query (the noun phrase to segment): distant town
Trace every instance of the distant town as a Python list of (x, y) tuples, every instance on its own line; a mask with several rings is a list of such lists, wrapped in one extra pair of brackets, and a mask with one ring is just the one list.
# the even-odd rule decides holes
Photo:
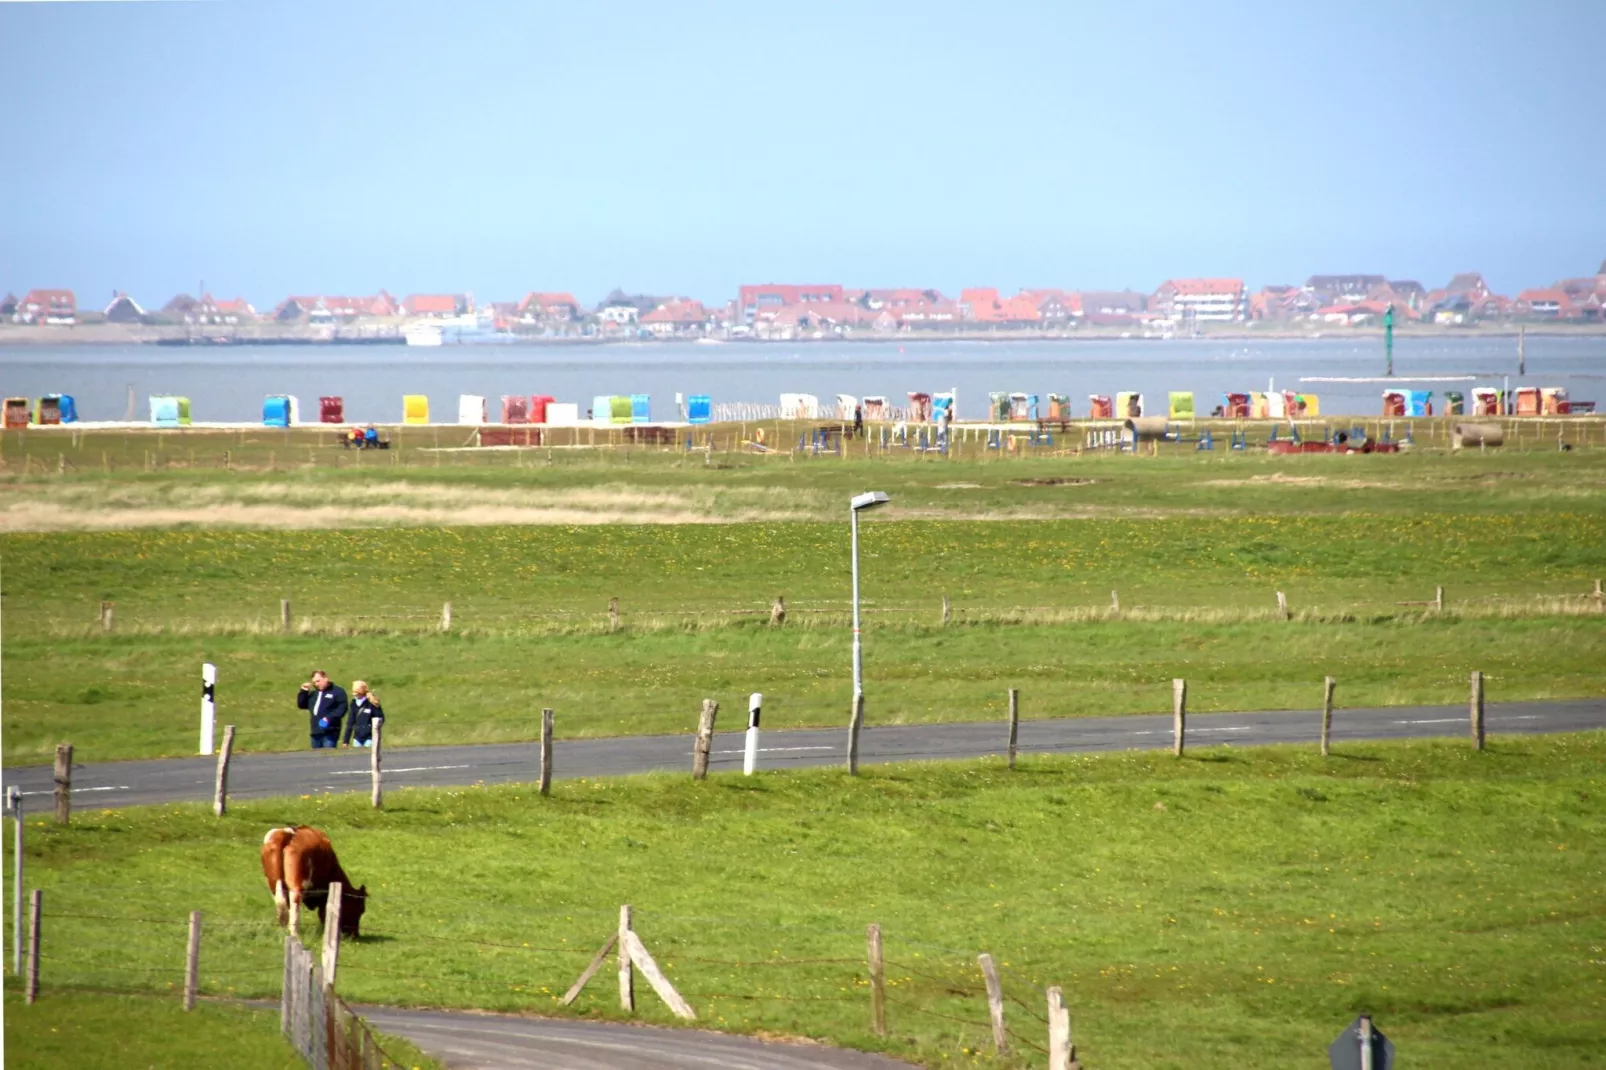
[(1604, 260), (1594, 275), (1567, 278), (1511, 296), (1494, 293), (1477, 271), (1458, 274), (1438, 288), (1372, 274), (1311, 275), (1303, 284), (1267, 285), (1252, 293), (1239, 278), (1180, 278), (1167, 280), (1151, 293), (1040, 288), (1006, 295), (991, 287), (966, 288), (954, 298), (932, 288), (853, 289), (840, 284), (758, 284), (741, 286), (734, 298), (713, 305), (687, 296), (612, 293), (589, 308), (568, 292), (529, 292), (520, 300), (477, 303), (472, 294), (414, 294), (399, 299), (382, 289), (370, 296), (292, 295), (263, 312), (242, 297), (219, 299), (207, 292), (181, 293), (156, 306), (119, 291), (104, 304), (85, 307), (71, 289), (36, 289), (0, 300), (0, 325), (28, 331), (0, 330), (0, 341), (147, 341), (190, 344), (238, 341), (368, 341), (436, 345), (444, 342), (641, 339), (790, 340), (822, 338), (971, 335), (993, 332), (1060, 337), (1095, 329), (1155, 337), (1262, 326), (1301, 330), (1378, 326), (1392, 308), (1394, 325), (1449, 327), (1538, 323), (1588, 326), (1606, 323), (1606, 266)]

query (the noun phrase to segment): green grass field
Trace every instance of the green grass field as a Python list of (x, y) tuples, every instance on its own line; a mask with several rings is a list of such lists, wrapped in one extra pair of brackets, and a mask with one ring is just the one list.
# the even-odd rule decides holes
[[(231, 1070), (303, 1070), (305, 1064), (281, 1033), (278, 1011), (227, 1001), (201, 1000), (193, 1011), (185, 1013), (176, 994), (157, 995), (149, 992), (50, 990), (34, 1005), (26, 1005), (19, 986), (8, 984), (5, 993), (5, 1035), (6, 1065), (17, 1070), (57, 1070), (63, 1066), (83, 1070), (128, 1070), (132, 1068), (227, 1067)], [(402, 1039), (386, 1037), (380, 1041), (391, 1056), (416, 1070), (435, 1070), (439, 1065)]]
[[(557, 709), (560, 736), (687, 731), (704, 696), (727, 703), (761, 689), (773, 726), (839, 725), (848, 706), (846, 523), (814, 519), (866, 485), (886, 486), (895, 502), (863, 526), (867, 666), (872, 724), (995, 717), (1007, 687), (1023, 688), (1028, 717), (1163, 710), (1171, 677), (1188, 676), (1197, 709), (1307, 708), (1326, 674), (1340, 678), (1340, 702), (1355, 705), (1459, 701), (1471, 668), (1491, 673), (1491, 700), (1606, 694), (1606, 617), (1588, 593), (1606, 570), (1606, 452), (1275, 458), (1252, 454), (949, 461), (733, 458), (720, 470), (667, 453), (563, 455), (544, 463), (390, 470), (310, 469), (289, 473), (194, 470), (10, 478), (0, 485), (0, 515), (15, 523), (71, 512), (81, 530), (16, 531), (0, 537), (4, 589), (6, 762), (41, 761), (65, 739), (87, 760), (188, 753), (194, 746), (196, 676), (204, 659), (220, 665), (220, 713), (251, 749), (304, 747), (304, 726), (290, 695), (313, 667), (370, 681), (386, 703), (396, 744), (530, 738), (544, 705)], [(508, 523), (544, 502), (577, 502), (632, 523)], [(210, 515), (254, 524), (269, 515), (310, 529), (179, 528)], [(383, 526), (323, 528), (326, 504), (350, 503), (341, 522)], [(787, 598), (788, 624), (767, 626), (774, 596)], [(114, 633), (96, 624), (102, 601), (114, 602)], [(280, 598), (292, 600), (292, 631), (280, 632)], [(611, 634), (607, 603), (618, 597), (621, 629)], [(1294, 620), (1277, 617), (1275, 592), (1285, 592)], [(441, 605), (453, 603), (453, 631), (440, 633)], [(131, 530), (82, 530), (127, 517)], [(1444, 586), (1444, 612), (1423, 606)]]
[[(631, 902), (642, 938), (706, 1024), (737, 1031), (795, 1033), (904, 1056), (930, 1066), (989, 1065), (985, 1008), (974, 954), (989, 950), (1001, 964), (1018, 1053), (1000, 1064), (1042, 1066), (1042, 987), (1064, 985), (1084, 1063), (1093, 1067), (1324, 1066), (1326, 1043), (1360, 1011), (1372, 1012), (1411, 1066), (1450, 1066), (1501, 1060), (1541, 1069), (1601, 1066), (1606, 1059), (1606, 795), (1599, 789), (1606, 734), (1495, 739), (1483, 754), (1457, 741), (1343, 746), (1325, 762), (1311, 748), (1201, 749), (1180, 760), (1157, 754), (1029, 757), (1014, 774), (997, 761), (875, 768), (851, 782), (836, 770), (721, 777), (699, 784), (678, 776), (559, 782), (547, 800), (520, 788), (396, 792), (379, 813), (355, 795), (239, 803), (221, 820), (199, 805), (79, 813), (69, 828), (29, 822), (30, 882), (45, 887), (45, 1007), (57, 985), (103, 985), (167, 992), (180, 973), (186, 911), (203, 909), (202, 992), (243, 997), (277, 992), (280, 947), (256, 858), (263, 828), (300, 820), (329, 830), (348, 869), (373, 895), (361, 940), (343, 949), (340, 991), (349, 1000), (618, 1017), (611, 970), (604, 970), (569, 1011), (555, 1003)], [(891, 1037), (869, 1034), (863, 926), (872, 921), (886, 929)], [(642, 1019), (668, 1023), (668, 1013), (638, 980)]]

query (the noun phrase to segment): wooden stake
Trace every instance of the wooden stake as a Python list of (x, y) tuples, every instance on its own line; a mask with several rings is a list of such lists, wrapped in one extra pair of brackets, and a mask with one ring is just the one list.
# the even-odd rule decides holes
[(341, 931), (340, 924), (343, 901), (344, 885), (340, 882), (331, 882), (328, 887), (328, 897), (325, 913), (325, 921), (322, 950), (322, 966), (324, 983), (332, 989), (335, 985), (338, 963)]
[(217, 760), (214, 802), (215, 815), (221, 817), (225, 815), (227, 807), (228, 772), (235, 736), (236, 728), (233, 724), (225, 726), (222, 744)]
[(580, 976), (560, 1000), (561, 1005), (571, 1005), (586, 985), (597, 972), (605, 961), (610, 951), (613, 950), (618, 940), (618, 933), (614, 932), (607, 940)]
[(1469, 715), (1471, 735), (1476, 749), (1482, 751), (1485, 745), (1484, 694), (1484, 679), (1482, 671), (1472, 671), (1470, 679), (1471, 689)]
[(694, 742), (693, 765), (693, 780), (704, 780), (707, 775), (710, 751), (718, 709), (718, 703), (711, 699), (704, 699), (702, 705), (697, 732)]
[(1069, 1013), (1064, 1003), (1062, 991), (1058, 985), (1047, 989), (1049, 1056), (1049, 1070), (1070, 1070), (1072, 1057)]
[(627, 937), (632, 927), (632, 914), (630, 905), (622, 905), (620, 909), (619, 926), (617, 934), (619, 996), (622, 1009), (632, 1013), (635, 1009), (632, 962)]
[(1598, 606), (1603, 600), (1603, 591), (1602, 580), (1598, 578), (1594, 580), (1593, 597)]
[(550, 795), (553, 751), (554, 710), (548, 708), (542, 710), (539, 783), (539, 793), (544, 796)]
[(854, 696), (850, 716), (847, 761), (849, 776), (856, 776), (858, 771), (859, 747), (859, 738), (863, 721), (864, 701), (862, 693)]
[(618, 630), (620, 626), (620, 620), (619, 599), (616, 597), (611, 597), (609, 603), (609, 631), (614, 632)]
[(1442, 612), (1444, 600), (1444, 587), (1441, 585), (1435, 587), (1435, 596), (1434, 603), (1436, 612)]
[(881, 928), (879, 924), (873, 923), (867, 926), (867, 940), (869, 969), (871, 992), (871, 1004), (872, 1030), (878, 1036), (887, 1036), (885, 977)]
[(1330, 740), (1333, 712), (1334, 695), (1336, 683), (1335, 678), (1328, 676), (1324, 678), (1324, 688), (1323, 709), (1320, 744), (1320, 752), (1323, 757), (1329, 756), (1330, 750)]
[(186, 961), (185, 983), (183, 1005), (185, 1011), (191, 1011), (195, 1008), (198, 979), (198, 969), (202, 923), (202, 911), (191, 911), (189, 918), (189, 924)]
[(25, 1002), (30, 1005), (36, 1002), (38, 992), (42, 902), (42, 889), (35, 888), (31, 893), (30, 910), (30, 919)]
[(1277, 591), (1276, 596), (1279, 614), (1282, 620), (1287, 621), (1290, 619), (1287, 601), (1285, 594), (1281, 591)]
[(942, 598), (941, 622), (944, 627), (950, 624), (952, 618), (951, 603), (950, 597), (947, 593), (943, 593)]
[(287, 632), (291, 630), (292, 613), (291, 608), (291, 600), (284, 597), (281, 601), (281, 630)]
[(686, 1020), (695, 1020), (696, 1016), (694, 1010), (665, 977), (637, 934), (628, 930), (624, 935), (632, 962), (639, 967), (656, 993), (677, 1016)]
[(73, 747), (69, 742), (56, 746), (53, 780), (54, 786), (55, 821), (60, 824), (67, 824), (70, 820), (71, 798), (71, 775)]
[(784, 625), (787, 615), (783, 596), (777, 594), (772, 605), (770, 617), (770, 626), (777, 627)]
[(371, 800), (372, 808), (382, 809), (383, 803), (382, 770), (382, 733), (383, 717), (370, 722), (372, 739), (370, 750)]
[(1173, 679), (1173, 755), (1179, 757), (1184, 753), (1186, 709), (1186, 683), (1184, 679)]
[(109, 633), (113, 631), (114, 623), (114, 603), (109, 601), (102, 601), (100, 607), (100, 620), (103, 631)]
[(443, 604), (440, 628), (443, 632), (450, 632), (452, 623), (452, 603), (448, 601)]
[(1117, 591), (1111, 590), (1111, 612), (1118, 615), (1120, 612), (1120, 603)]
[(1007, 1041), (1001, 985), (995, 963), (991, 955), (983, 952), (977, 957), (985, 982), (988, 1006), (992, 1029), (995, 1053), (1001, 1054), (1007, 1051)]
[(1008, 766), (1012, 771), (1016, 766), (1019, 720), (1019, 690), (1011, 687), (1008, 691), (1008, 746), (1007, 750)]

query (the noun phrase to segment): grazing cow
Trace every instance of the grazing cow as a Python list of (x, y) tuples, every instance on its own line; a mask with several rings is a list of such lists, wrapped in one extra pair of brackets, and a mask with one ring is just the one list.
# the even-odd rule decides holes
[(356, 887), (341, 867), (329, 838), (320, 830), (306, 826), (273, 828), (264, 837), (261, 853), (263, 871), (275, 902), (278, 923), (297, 933), (302, 903), (316, 908), (321, 923), (325, 923), (329, 886), (338, 881), (343, 888), (340, 916), (340, 929), (343, 936), (357, 937), (366, 902), (366, 886)]

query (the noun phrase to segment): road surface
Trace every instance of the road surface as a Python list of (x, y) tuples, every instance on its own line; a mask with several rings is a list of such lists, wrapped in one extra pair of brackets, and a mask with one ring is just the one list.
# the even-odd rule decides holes
[[(75, 761), (73, 779), (74, 806), (124, 806), (213, 799), (216, 759), (199, 757), (111, 762)], [(535, 781), (539, 772), (538, 743), (385, 748), (384, 780), (387, 787), (437, 787)], [(368, 790), (369, 753), (357, 749), (235, 754), (230, 767), (229, 798), (245, 799)], [(861, 764), (964, 758), (1002, 754), (1007, 743), (1004, 723), (998, 722), (866, 727), (860, 737)], [(615, 776), (655, 771), (690, 771), (692, 738), (690, 734), (560, 741), (553, 745), (555, 778)], [(1021, 754), (1167, 748), (1171, 741), (1171, 716), (1128, 716), (1021, 721), (1018, 737)], [(1334, 714), (1333, 743), (1465, 735), (1469, 732), (1466, 706), (1339, 709)], [(1319, 736), (1319, 711), (1189, 714), (1187, 733), (1189, 745), (1314, 743)], [(1564, 732), (1606, 728), (1606, 699), (1489, 705), (1485, 725), (1489, 735)], [(760, 769), (784, 769), (845, 763), (846, 729), (765, 731), (759, 756)], [(50, 766), (4, 768), (3, 783), (18, 786), (25, 796), (49, 796), (54, 789)], [(710, 772), (729, 772), (741, 769), (744, 732), (715, 733)], [(93, 758), (93, 743), (79, 742), (74, 758)]]
[(603, 1022), (531, 1018), (470, 1012), (421, 1011), (365, 1006), (353, 1008), (379, 1031), (406, 1038), (453, 1070), (677, 1070), (682, 1067), (706, 1070), (908, 1070), (909, 1065), (886, 1057), (809, 1043), (772, 1042), (693, 1029), (674, 1029)]

